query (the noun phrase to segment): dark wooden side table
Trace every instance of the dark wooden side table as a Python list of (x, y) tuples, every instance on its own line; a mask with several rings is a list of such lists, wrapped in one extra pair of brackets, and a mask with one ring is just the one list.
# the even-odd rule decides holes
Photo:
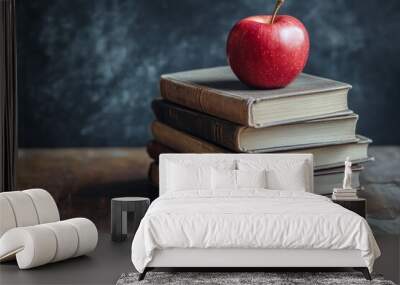
[(111, 237), (113, 241), (123, 241), (127, 238), (128, 232), (128, 223), (127, 219), (129, 211), (134, 213), (133, 224), (133, 234), (135, 234), (139, 226), (141, 220), (144, 216), (150, 204), (150, 199), (142, 197), (121, 197), (119, 198), (113, 198), (111, 201)]
[(362, 198), (357, 198), (349, 200), (332, 199), (333, 202), (338, 204), (347, 209), (352, 211), (356, 213), (364, 218), (366, 217), (366, 199)]

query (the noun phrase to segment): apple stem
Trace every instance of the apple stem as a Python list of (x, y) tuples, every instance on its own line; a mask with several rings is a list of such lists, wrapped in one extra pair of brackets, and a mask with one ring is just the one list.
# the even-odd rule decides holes
[(273, 24), (276, 17), (281, 6), (283, 5), (284, 1), (285, 0), (277, 0), (276, 3), (274, 10), (273, 15), (270, 21), (270, 24)]

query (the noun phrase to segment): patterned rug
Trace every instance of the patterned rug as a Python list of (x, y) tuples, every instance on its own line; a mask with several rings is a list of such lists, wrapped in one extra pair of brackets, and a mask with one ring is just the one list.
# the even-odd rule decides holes
[(116, 283), (117, 285), (156, 284), (160, 285), (167, 284), (175, 285), (194, 284), (232, 285), (261, 284), (274, 285), (311, 284), (338, 285), (357, 284), (396, 285), (392, 281), (384, 280), (382, 276), (372, 274), (373, 280), (371, 281), (366, 280), (361, 273), (357, 272), (267, 272), (148, 272), (144, 280), (138, 282), (138, 273), (133, 273), (123, 274)]

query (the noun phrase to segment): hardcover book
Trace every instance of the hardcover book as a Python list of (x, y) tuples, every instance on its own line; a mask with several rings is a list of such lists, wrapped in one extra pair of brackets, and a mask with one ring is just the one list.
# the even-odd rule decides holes
[[(160, 153), (207, 153), (232, 152), (187, 134), (176, 130), (157, 121), (152, 124), (152, 130), (155, 141), (150, 142), (147, 147), (147, 151), (150, 157), (157, 161)], [(335, 144), (331, 145), (311, 147), (310, 145), (308, 148), (283, 151), (289, 153), (309, 153), (313, 154), (314, 160), (314, 169), (317, 170), (343, 166), (346, 157), (351, 157), (353, 164), (366, 162), (374, 158), (368, 157), (368, 146), (371, 140), (362, 136), (358, 135), (358, 141), (354, 143)]]
[(179, 131), (160, 122), (154, 121), (151, 126), (153, 137), (156, 141), (161, 142), (166, 146), (177, 151), (179, 153), (225, 153), (230, 152), (229, 150), (222, 148), (190, 135), (183, 132)]
[(353, 113), (345, 115), (342, 113), (335, 113), (336, 116), (327, 118), (282, 125), (260, 128), (253, 128), (241, 126), (226, 120), (221, 119), (198, 112), (161, 100), (155, 99), (152, 104), (152, 107), (157, 119), (162, 122), (176, 129), (229, 149), (236, 152), (266, 152), (280, 149), (303, 148), (315, 144), (329, 144), (335, 142), (353, 142), (357, 140), (355, 136), (355, 130), (358, 116)]
[(292, 150), (285, 152), (292, 153), (312, 153), (314, 158), (314, 169), (321, 169), (332, 168), (336, 167), (343, 166), (345, 161), (347, 157), (350, 157), (353, 164), (363, 163), (374, 159), (368, 155), (368, 147), (372, 140), (361, 135), (357, 135), (358, 141), (354, 143), (337, 144), (320, 147), (316, 147), (304, 149)]
[[(340, 186), (343, 180), (343, 168), (341, 172), (326, 172), (322, 173), (314, 172), (314, 190), (316, 194), (325, 195), (332, 194), (333, 188)], [(159, 168), (157, 162), (152, 162), (149, 169), (149, 180), (152, 185), (157, 187), (159, 184)], [(352, 187), (356, 189), (360, 189), (360, 185), (359, 174), (363, 167), (355, 166), (353, 169)]]
[(153, 141), (148, 142), (146, 146), (146, 151), (150, 158), (155, 159), (153, 160), (158, 161), (159, 157), (160, 154), (165, 153), (178, 153), (178, 152), (156, 141), (152, 140)]
[(157, 163), (153, 161), (150, 165), (148, 172), (148, 179), (150, 182), (152, 186), (157, 187), (159, 186), (159, 168), (158, 163)]
[(228, 66), (224, 66), (161, 75), (160, 86), (161, 96), (167, 100), (186, 107), (246, 126), (257, 128), (313, 119), (333, 113), (347, 111), (347, 96), (351, 85), (332, 80), (306, 74), (300, 74), (295, 81), (284, 88), (268, 90), (260, 90), (252, 89), (241, 83), (236, 77)]
[[(332, 194), (334, 188), (342, 187), (344, 171), (344, 167), (340, 167), (338, 168), (328, 169), (320, 171), (314, 171), (314, 193), (324, 195)], [(352, 168), (352, 187), (357, 190), (361, 189), (360, 178), (360, 174), (363, 169), (362, 165), (354, 165)]]

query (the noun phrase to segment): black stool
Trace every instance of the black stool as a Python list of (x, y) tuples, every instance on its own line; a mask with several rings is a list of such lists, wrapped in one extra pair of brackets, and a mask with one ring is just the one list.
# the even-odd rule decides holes
[(111, 201), (111, 235), (113, 241), (123, 241), (127, 238), (127, 234), (128, 229), (127, 224), (127, 220), (128, 212), (134, 212), (133, 225), (134, 230), (133, 234), (135, 234), (139, 226), (141, 220), (145, 214), (150, 204), (150, 199), (142, 197), (121, 197), (119, 198), (113, 198)]

